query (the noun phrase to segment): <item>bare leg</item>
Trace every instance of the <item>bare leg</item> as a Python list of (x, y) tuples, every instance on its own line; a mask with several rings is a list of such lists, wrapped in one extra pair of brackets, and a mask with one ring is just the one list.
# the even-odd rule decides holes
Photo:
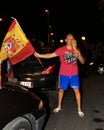
[(81, 111), (81, 96), (79, 90), (80, 89), (73, 89), (75, 94), (77, 105), (78, 111)]
[(58, 107), (54, 109), (55, 114), (56, 113), (60, 111), (61, 109), (62, 103), (64, 92), (63, 90), (59, 90), (58, 95)]
[[(81, 109), (81, 94), (80, 94), (80, 90), (79, 89), (73, 89), (74, 90), (75, 96), (76, 97), (76, 102), (77, 102), (77, 109), (78, 109), (79, 116), (83, 117), (84, 116), (84, 113), (82, 112), (82, 109)], [(81, 112), (82, 112), (82, 113)]]
[(58, 95), (58, 107), (62, 108), (61, 107), (62, 105), (63, 94), (64, 96), (64, 91), (63, 90), (59, 90)]

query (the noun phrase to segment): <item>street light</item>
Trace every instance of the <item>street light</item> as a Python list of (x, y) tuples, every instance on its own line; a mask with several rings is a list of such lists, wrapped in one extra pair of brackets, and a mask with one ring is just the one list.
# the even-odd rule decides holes
[(81, 37), (82, 40), (86, 40), (86, 37), (84, 36)]
[(49, 46), (50, 39), (49, 28), (50, 30), (49, 19), (49, 10), (47, 9), (45, 9), (45, 13), (47, 14), (47, 26), (48, 26), (47, 30), (48, 28), (47, 33), (47, 40)]
[(4, 19), (0, 18), (0, 22), (4, 21), (2, 20)]

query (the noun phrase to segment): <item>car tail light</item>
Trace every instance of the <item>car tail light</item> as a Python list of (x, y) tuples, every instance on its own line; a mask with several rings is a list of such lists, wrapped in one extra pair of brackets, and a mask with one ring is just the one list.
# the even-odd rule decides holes
[(50, 65), (52, 66), (49, 66), (42, 71), (42, 74), (49, 74), (53, 72), (54, 66), (55, 65)]

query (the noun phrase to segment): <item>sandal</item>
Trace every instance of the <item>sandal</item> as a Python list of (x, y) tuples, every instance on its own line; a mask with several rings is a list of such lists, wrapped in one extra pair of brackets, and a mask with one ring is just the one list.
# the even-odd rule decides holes
[(78, 115), (81, 117), (84, 117), (84, 113), (82, 111), (78, 111)]
[(54, 113), (58, 113), (61, 109), (62, 108), (58, 107), (53, 110)]

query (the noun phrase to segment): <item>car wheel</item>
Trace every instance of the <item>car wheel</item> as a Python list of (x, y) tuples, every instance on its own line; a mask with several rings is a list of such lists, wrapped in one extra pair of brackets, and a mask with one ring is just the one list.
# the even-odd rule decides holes
[(104, 74), (104, 65), (102, 64), (101, 64), (97, 66), (97, 71), (100, 75)]
[(12, 121), (5, 126), (2, 130), (32, 130), (30, 122), (25, 118), (23, 117), (18, 117)]

